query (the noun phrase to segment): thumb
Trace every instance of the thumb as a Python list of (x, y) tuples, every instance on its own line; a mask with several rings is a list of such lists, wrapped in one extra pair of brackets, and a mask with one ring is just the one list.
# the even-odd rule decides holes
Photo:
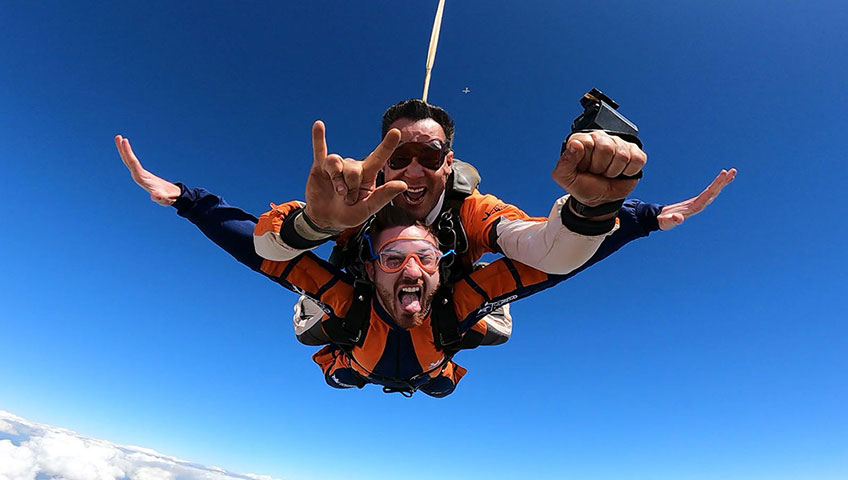
[(585, 153), (585, 148), (583, 144), (575, 139), (573, 139), (567, 143), (566, 149), (562, 155), (560, 160), (564, 162), (564, 166), (576, 170)]
[(676, 213), (661, 217), (660, 226), (661, 230), (667, 231), (683, 223), (685, 219), (684, 215), (679, 213)]
[(566, 149), (559, 158), (552, 174), (552, 176), (559, 185), (567, 190), (572, 183), (576, 180), (578, 166), (586, 150), (580, 142), (574, 140), (568, 142)]
[(368, 206), (368, 210), (373, 213), (375, 213), (395, 198), (399, 194), (407, 190), (407, 185), (405, 182), (398, 180), (390, 181), (374, 190), (365, 202)]

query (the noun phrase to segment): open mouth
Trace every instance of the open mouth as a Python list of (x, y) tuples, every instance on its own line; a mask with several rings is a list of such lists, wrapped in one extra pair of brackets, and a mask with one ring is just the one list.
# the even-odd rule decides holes
[(426, 187), (410, 187), (402, 194), (407, 202), (412, 205), (420, 204), (423, 200), (426, 193)]
[(405, 312), (412, 314), (419, 313), (422, 309), (421, 303), (422, 289), (422, 285), (407, 285), (399, 288), (397, 296), (401, 309)]

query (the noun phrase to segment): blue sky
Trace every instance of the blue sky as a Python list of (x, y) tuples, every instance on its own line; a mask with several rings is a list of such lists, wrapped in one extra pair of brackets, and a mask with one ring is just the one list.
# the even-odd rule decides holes
[(596, 86), (621, 103), (621, 111), (638, 125), (650, 160), (634, 197), (658, 203), (676, 202), (700, 192), (721, 168), (738, 167), (738, 178), (706, 212), (672, 231), (655, 233), (562, 285), (514, 305), (515, 331), (508, 345), (462, 353), (457, 360), (470, 370), (454, 394), (443, 400), (384, 395), (377, 388), (338, 392), (325, 385), (306, 348), (291, 335), (290, 314), (294, 296), (237, 264), (170, 209), (157, 206), (132, 182), (114, 148), (113, 135), (127, 135), (145, 167), (164, 177), (209, 189), (256, 215), (273, 203), (301, 197), (311, 157), (310, 127), (315, 118), (326, 121), (330, 151), (361, 158), (379, 142), (379, 116), (389, 104), (421, 94), (427, 45), (437, 2), (4, 2), (0, 7), (0, 184), (5, 192), (0, 245), (0, 410), (112, 441), (140, 445), (205, 464), (290, 479), (347, 478), (446, 478), (831, 479), (848, 477), (848, 383), (848, 331), (841, 295), (847, 265), (840, 208), (848, 171), (845, 158), (848, 5), (843, 2), (522, 2), (447, 1), (429, 99), (451, 112), (457, 123), (455, 154), (479, 167), (483, 189), (540, 216), (562, 192), (549, 175), (582, 93)]

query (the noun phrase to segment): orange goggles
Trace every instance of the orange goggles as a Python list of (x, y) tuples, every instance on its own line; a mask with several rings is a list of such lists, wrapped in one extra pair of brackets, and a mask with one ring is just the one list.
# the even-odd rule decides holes
[(386, 241), (377, 249), (377, 253), (374, 258), (379, 268), (387, 273), (395, 273), (405, 268), (411, 258), (415, 258), (421, 269), (430, 274), (435, 273), (438, 269), (441, 258), (454, 252), (452, 251), (444, 254), (432, 243), (419, 237), (400, 236)]

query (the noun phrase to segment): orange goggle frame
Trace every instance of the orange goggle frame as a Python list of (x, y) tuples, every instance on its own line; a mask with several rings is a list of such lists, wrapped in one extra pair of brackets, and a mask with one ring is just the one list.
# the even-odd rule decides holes
[[(410, 259), (414, 257), (421, 268), (427, 273), (432, 274), (438, 270), (439, 264), (442, 258), (453, 253), (453, 250), (443, 254), (437, 247), (428, 241), (419, 237), (400, 236), (390, 239), (386, 241), (377, 249), (378, 253), (373, 257), (380, 269), (387, 273), (394, 273), (404, 269)], [(420, 249), (416, 252), (409, 252), (407, 253), (394, 251), (384, 252), (385, 246), (398, 241), (417, 241), (427, 243), (429, 248)]]

